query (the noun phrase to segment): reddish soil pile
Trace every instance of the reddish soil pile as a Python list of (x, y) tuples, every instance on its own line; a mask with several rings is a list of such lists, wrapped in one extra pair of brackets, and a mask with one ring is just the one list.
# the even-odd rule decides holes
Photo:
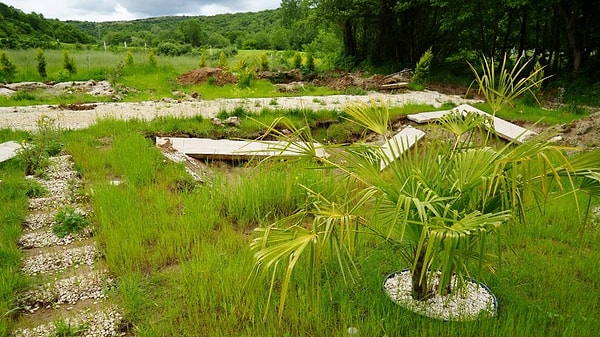
[(213, 68), (205, 67), (203, 68), (195, 69), (182, 75), (177, 78), (177, 82), (184, 85), (189, 84), (201, 84), (205, 82), (209, 81), (210, 78), (214, 78), (214, 84), (220, 86), (230, 83), (237, 83), (238, 81), (236, 77), (231, 73), (224, 70), (220, 68)]

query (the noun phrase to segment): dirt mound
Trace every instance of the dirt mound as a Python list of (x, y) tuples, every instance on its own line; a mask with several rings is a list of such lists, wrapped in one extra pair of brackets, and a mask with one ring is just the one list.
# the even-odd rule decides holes
[(210, 78), (214, 79), (214, 84), (220, 86), (231, 83), (237, 83), (238, 81), (236, 77), (231, 73), (224, 70), (220, 68), (213, 68), (205, 67), (203, 68), (195, 69), (182, 75), (177, 78), (177, 83), (186, 85), (193, 84), (201, 84), (207, 82)]
[(345, 90), (349, 88), (360, 88), (366, 90), (376, 90), (383, 84), (384, 80), (383, 76), (379, 75), (374, 75), (366, 78), (363, 73), (341, 73), (332, 75), (329, 74), (315, 79), (312, 83), (317, 86), (324, 86), (336, 90)]
[(600, 148), (600, 138), (597, 136), (600, 135), (600, 112), (593, 113), (594, 114), (573, 122), (569, 125), (564, 127), (564, 131), (560, 135), (563, 141), (566, 145), (579, 147), (585, 149), (593, 149)]

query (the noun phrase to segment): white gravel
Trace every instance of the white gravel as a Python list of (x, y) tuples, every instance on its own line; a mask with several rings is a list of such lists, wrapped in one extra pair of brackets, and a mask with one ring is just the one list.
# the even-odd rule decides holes
[[(493, 294), (485, 287), (476, 282), (468, 281), (464, 288), (444, 296), (437, 294), (431, 298), (423, 301), (414, 300), (411, 295), (411, 280), (410, 271), (407, 270), (402, 272), (393, 274), (388, 277), (383, 285), (386, 292), (392, 300), (401, 306), (428, 317), (449, 321), (459, 321), (472, 320), (482, 316), (494, 316), (496, 313), (496, 300)], [(434, 284), (436, 279), (434, 276), (433, 282)], [(455, 278), (453, 278), (453, 284), (455, 284)]]
[(84, 265), (93, 266), (99, 254), (95, 244), (81, 247), (68, 248), (51, 251), (33, 256), (25, 260), (22, 267), (22, 271), (33, 276), (40, 273), (49, 274), (65, 270), (71, 267)]
[(237, 107), (243, 107), (251, 111), (260, 111), (265, 108), (274, 109), (286, 109), (295, 108), (319, 110), (328, 109), (342, 110), (346, 106), (351, 103), (360, 101), (367, 102), (372, 99), (388, 101), (391, 106), (401, 106), (409, 103), (422, 104), (429, 104), (436, 107), (449, 102), (456, 104), (470, 103), (475, 102), (455, 95), (447, 95), (432, 91), (412, 91), (396, 94), (373, 93), (358, 96), (352, 95), (312, 96), (270, 98), (224, 99), (174, 102), (168, 101), (152, 101), (133, 103), (94, 103), (95, 109), (73, 111), (60, 109), (56, 106), (42, 105), (18, 107), (0, 107), (0, 128), (9, 128), (23, 130), (36, 130), (36, 120), (41, 116), (48, 116), (56, 120), (58, 125), (65, 129), (79, 129), (88, 127), (96, 122), (99, 118), (104, 119), (109, 118), (150, 120), (162, 116), (188, 117), (201, 116), (208, 118), (213, 117), (222, 110), (231, 111)]
[[(73, 328), (81, 326), (85, 326), (85, 331), (77, 336), (90, 337), (111, 337), (124, 335), (120, 331), (120, 326), (123, 319), (122, 315), (117, 307), (114, 306), (96, 311), (87, 310), (73, 317), (65, 318), (64, 322)], [(57, 332), (56, 326), (54, 322), (50, 322), (33, 328), (25, 328), (14, 331), (13, 335), (16, 337), (44, 337), (55, 336)]]

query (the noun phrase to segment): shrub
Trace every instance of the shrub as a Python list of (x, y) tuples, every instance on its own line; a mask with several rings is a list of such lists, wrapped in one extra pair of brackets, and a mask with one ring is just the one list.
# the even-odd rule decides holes
[(38, 48), (35, 57), (36, 62), (37, 60), (37, 69), (39, 74), (44, 80), (47, 76), (47, 72), (46, 68), (47, 64), (44, 51), (40, 48)]
[(227, 70), (228, 68), (228, 59), (224, 51), (219, 52), (219, 56), (218, 67), (224, 70)]
[(49, 165), (48, 157), (59, 153), (62, 149), (62, 144), (60, 140), (60, 133), (56, 125), (55, 120), (47, 116), (44, 115), (37, 119), (37, 129), (34, 133), (31, 142), (23, 142), (18, 152), (18, 158), (24, 162), (26, 175), (40, 175), (42, 170)]
[(77, 70), (75, 62), (73, 58), (71, 57), (67, 51), (63, 51), (63, 68), (71, 75), (77, 74)]
[(55, 222), (53, 229), (53, 233), (57, 236), (61, 238), (71, 234), (79, 232), (89, 224), (89, 220), (86, 218), (84, 213), (71, 207), (65, 207), (57, 212), (54, 218)]
[(421, 90), (425, 88), (429, 81), (430, 75), (430, 64), (433, 57), (433, 53), (430, 47), (420, 58), (416, 66), (415, 70), (414, 75), (410, 84), (411, 88), (417, 90)]
[(269, 61), (265, 53), (258, 55), (258, 59), (259, 67), (260, 71), (268, 71), (269, 69)]
[(296, 52), (293, 57), (293, 62), (292, 60), (293, 68), (296, 69), (300, 69), (302, 66), (302, 56), (300, 52)]
[(251, 82), (255, 77), (254, 72), (251, 70), (245, 69), (247, 70), (244, 70), (239, 73), (238, 86), (240, 88), (247, 88), (251, 86)]
[(0, 54), (0, 81), (3, 82), (10, 82), (13, 80), (16, 73), (16, 67), (10, 60), (4, 52)]
[(200, 57), (199, 63), (199, 67), (202, 68), (207, 66), (207, 62), (206, 57), (204, 53), (202, 53)]
[(125, 65), (128, 66), (132, 66), (134, 64), (134, 60), (133, 55), (129, 50), (126, 55)]
[(305, 67), (308, 72), (314, 72), (315, 70), (315, 65), (314, 58), (312, 54), (313, 53), (308, 53), (307, 56), (305, 64)]

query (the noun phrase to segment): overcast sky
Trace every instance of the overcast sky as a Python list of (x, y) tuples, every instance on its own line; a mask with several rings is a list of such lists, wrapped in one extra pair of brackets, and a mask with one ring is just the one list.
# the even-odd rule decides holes
[(201, 0), (0, 0), (0, 2), (19, 9), (28, 14), (32, 12), (41, 13), (45, 18), (50, 19), (88, 21), (98, 22), (105, 21), (130, 20), (151, 17), (173, 15), (203, 15), (207, 16), (224, 13), (245, 12), (253, 12), (278, 8), (281, 0), (227, 0), (223, 1)]

